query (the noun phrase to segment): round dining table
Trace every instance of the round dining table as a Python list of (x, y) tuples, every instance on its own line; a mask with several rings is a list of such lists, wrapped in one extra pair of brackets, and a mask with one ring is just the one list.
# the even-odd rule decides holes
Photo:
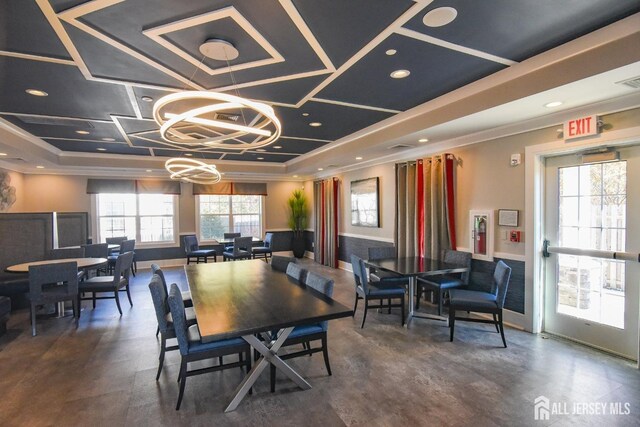
[[(5, 271), (12, 273), (29, 273), (29, 266), (34, 266), (54, 264), (69, 262), (76, 262), (79, 270), (83, 269), (96, 267), (107, 263), (107, 258), (68, 258), (64, 259), (58, 259), (34, 261), (13, 265), (6, 268)], [(64, 317), (65, 313), (64, 302), (59, 302), (57, 306), (58, 312), (58, 317)]]

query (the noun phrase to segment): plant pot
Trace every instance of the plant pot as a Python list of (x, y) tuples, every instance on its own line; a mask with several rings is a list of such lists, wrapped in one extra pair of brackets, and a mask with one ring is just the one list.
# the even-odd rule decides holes
[(304, 237), (305, 236), (297, 236), (299, 237), (294, 236), (292, 240), (292, 247), (293, 255), (297, 258), (303, 258), (305, 253), (305, 249), (306, 243)]

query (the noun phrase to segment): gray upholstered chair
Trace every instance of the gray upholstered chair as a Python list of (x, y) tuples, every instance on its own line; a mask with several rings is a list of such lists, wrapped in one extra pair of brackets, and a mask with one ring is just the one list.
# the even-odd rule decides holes
[(48, 264), (29, 267), (29, 292), (28, 297), (30, 301), (31, 317), (32, 335), (36, 337), (36, 307), (40, 305), (60, 302), (72, 300), (75, 318), (79, 317), (79, 307), (77, 303), (78, 293), (78, 277), (77, 279), (78, 268), (76, 262), (63, 262), (65, 263)]
[[(405, 297), (405, 290), (404, 286), (392, 286), (378, 287), (373, 285), (368, 278), (365, 264), (363, 260), (355, 255), (351, 255), (351, 261), (355, 284), (355, 293), (354, 316), (356, 311), (359, 299), (364, 299), (365, 305), (364, 313), (361, 327), (363, 329), (368, 309), (373, 308), (382, 308), (401, 307), (401, 325), (404, 325), (405, 315), (404, 316), (405, 307), (404, 303)], [(383, 300), (392, 300), (394, 299), (400, 299), (399, 303), (383, 305)], [(370, 305), (369, 300), (379, 300), (379, 305)]]
[[(100, 244), (91, 244), (83, 245), (85, 257), (90, 258), (108, 258), (109, 254), (108, 245), (107, 243), (102, 243)], [(108, 271), (108, 266), (104, 265), (103, 267), (98, 267), (87, 269), (85, 269), (85, 277), (91, 277), (97, 275), (101, 272), (107, 275)]]
[[(158, 275), (161, 279), (163, 285), (165, 289), (165, 293), (168, 294), (168, 288), (165, 275), (162, 269), (156, 264), (152, 262), (151, 267), (152, 274)], [(186, 307), (191, 307), (193, 304), (190, 291), (182, 291), (182, 297)]]
[[(302, 344), (305, 350), (284, 354), (279, 357), (284, 360), (307, 355), (311, 356), (315, 352), (323, 352), (325, 366), (329, 375), (332, 375), (329, 359), (327, 341), (328, 320), (318, 323), (306, 325), (296, 326), (282, 346), (288, 346)], [(316, 290), (318, 298), (331, 298), (333, 293), (334, 281), (312, 272), (307, 272), (303, 282), (306, 287)], [(270, 375), (271, 391), (275, 392), (275, 383), (276, 369), (274, 365), (271, 365)], [(311, 347), (311, 342), (321, 340), (321, 347)]]
[(297, 259), (294, 257), (289, 257), (279, 256), (275, 255), (277, 256), (272, 256), (270, 264), (272, 269), (278, 271), (285, 273), (290, 262), (291, 263), (297, 264)]
[(273, 233), (266, 233), (265, 238), (263, 242), (263, 246), (253, 247), (252, 250), (252, 254), (254, 259), (260, 257), (264, 257), (266, 263), (268, 262), (268, 258), (272, 256), (272, 251), (271, 242), (273, 237)]
[[(158, 380), (162, 370), (166, 351), (178, 350), (178, 346), (171, 346), (167, 347), (167, 339), (176, 338), (175, 332), (173, 326), (173, 318), (170, 312), (168, 304), (168, 295), (166, 285), (162, 276), (158, 274), (153, 274), (149, 286), (158, 324), (158, 331), (161, 335), (161, 345), (159, 359), (159, 363), (156, 378)], [(188, 325), (196, 323), (195, 313), (193, 308), (185, 308), (185, 317)]]
[[(131, 270), (133, 262), (133, 252), (125, 252), (117, 257), (115, 264), (113, 276), (98, 276), (85, 280), (80, 285), (78, 290), (82, 293), (92, 293), (92, 298), (84, 298), (78, 297), (79, 301), (86, 300), (92, 300), (94, 310), (95, 308), (97, 299), (115, 299), (119, 313), (122, 315), (122, 311), (119, 298), (119, 291), (126, 291), (131, 306), (133, 306), (129, 288), (129, 282)], [(113, 291), (113, 296), (96, 296), (97, 293), (109, 293)]]
[(119, 255), (128, 252), (132, 252), (134, 257), (134, 261), (132, 261), (132, 272), (135, 277), (135, 255), (134, 251), (135, 247), (135, 240), (125, 240), (120, 243), (120, 252), (115, 252), (111, 254), (107, 257), (108, 261), (108, 273), (111, 274), (115, 265), (117, 259)]
[[(227, 233), (223, 233), (223, 237), (225, 241), (226, 240), (234, 239), (237, 237), (241, 237), (241, 233), (235, 232), (231, 232)], [(231, 244), (225, 244), (224, 251), (232, 251), (233, 245)]]
[(253, 238), (250, 236), (246, 237), (238, 237), (234, 238), (234, 244), (231, 251), (224, 250), (223, 254), (223, 260), (233, 260), (250, 259), (252, 256), (252, 244)]
[[(495, 325), (496, 329), (501, 335), (504, 347), (507, 347), (504, 331), (503, 320), (503, 308), (509, 283), (511, 273), (511, 269), (507, 264), (502, 261), (498, 261), (493, 274), (490, 292), (484, 292), (472, 290), (452, 289), (450, 293), (449, 319), (450, 335), (450, 341), (453, 341), (455, 322), (457, 320), (484, 323), (491, 323)], [(456, 311), (461, 311), (485, 313), (492, 314), (493, 320), (467, 317), (456, 317)]]
[(49, 253), (49, 259), (54, 260), (76, 258), (83, 258), (85, 255), (85, 250), (82, 246), (77, 248), (64, 248), (52, 249)]
[[(396, 273), (386, 271), (373, 268), (370, 268), (370, 282), (379, 281), (381, 285), (391, 284), (392, 285), (408, 285), (409, 279)], [(392, 246), (386, 246), (382, 247), (372, 247), (368, 248), (368, 260), (378, 260), (390, 258), (396, 258), (396, 249)]]
[[(246, 367), (247, 374), (251, 368), (251, 347), (241, 338), (232, 338), (206, 343), (202, 342), (197, 325), (188, 326), (183, 302), (180, 290), (176, 284), (172, 284), (168, 298), (168, 302), (173, 320), (173, 325), (181, 356), (181, 361), (179, 377), (180, 387), (176, 410), (179, 410), (183, 396), (187, 377), (210, 372), (239, 367)], [(215, 358), (238, 353), (239, 358), (238, 362), (217, 365), (204, 368), (188, 370), (188, 363)]]
[(299, 282), (299, 283), (303, 283), (305, 279), (307, 274), (307, 270), (303, 268), (297, 263), (289, 263), (286, 270), (286, 274), (293, 279)]
[[(127, 236), (116, 236), (114, 237), (109, 237), (105, 238), (105, 243), (108, 245), (121, 245), (122, 241), (128, 240)], [(111, 251), (111, 254), (115, 254), (116, 255), (120, 253), (122, 249), (115, 249)]]
[(187, 260), (187, 264), (191, 264), (190, 263), (193, 257), (196, 263), (200, 263), (201, 259), (205, 263), (207, 263), (209, 257), (213, 257), (214, 262), (217, 262), (217, 254), (216, 250), (212, 249), (200, 249), (198, 241), (196, 236), (191, 235), (189, 236), (185, 236), (183, 239)]
[(450, 289), (467, 286), (468, 284), (472, 260), (472, 254), (469, 252), (465, 252), (453, 250), (446, 250), (443, 259), (444, 263), (467, 267), (468, 272), (452, 275), (426, 276), (418, 278), (417, 283), (416, 296), (417, 294), (416, 308), (419, 308), (420, 295), (425, 291), (431, 290), (435, 292), (438, 298), (438, 315), (442, 316), (442, 308), (445, 295)]

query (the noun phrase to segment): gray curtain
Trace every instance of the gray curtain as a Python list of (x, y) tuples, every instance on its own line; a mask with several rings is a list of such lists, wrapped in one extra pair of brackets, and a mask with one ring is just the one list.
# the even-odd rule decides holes
[(339, 263), (338, 258), (338, 239), (339, 197), (339, 185), (340, 181), (336, 178), (314, 182), (314, 212), (315, 216), (314, 231), (314, 260), (320, 264), (332, 267), (337, 268)]
[(159, 180), (136, 180), (136, 192), (139, 194), (166, 194), (181, 195), (181, 186), (179, 181)]
[(136, 184), (135, 180), (100, 179), (88, 179), (87, 184), (87, 194), (109, 193), (126, 194), (132, 194), (136, 193)]
[(442, 155), (424, 159), (425, 177), (425, 225), (424, 229), (425, 239), (425, 257), (432, 258), (440, 258), (443, 251), (451, 247), (448, 232), (445, 193), (444, 166)]
[(400, 163), (395, 165), (396, 184), (396, 209), (394, 233), (398, 257), (405, 257), (418, 256), (416, 205), (416, 162), (410, 162)]
[(222, 182), (214, 184), (193, 184), (193, 194), (196, 195), (204, 194), (213, 195), (256, 195), (267, 196), (267, 183), (256, 183), (242, 182), (238, 183), (228, 182)]

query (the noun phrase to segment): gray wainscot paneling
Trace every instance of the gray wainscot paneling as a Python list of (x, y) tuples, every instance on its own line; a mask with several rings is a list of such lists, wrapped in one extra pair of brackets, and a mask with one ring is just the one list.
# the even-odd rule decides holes
[(512, 311), (524, 314), (525, 286), (524, 280), (525, 262), (507, 259), (494, 258), (495, 262), (479, 260), (473, 260), (469, 288), (486, 291), (491, 291), (492, 276), (497, 262), (501, 260), (507, 264), (512, 270), (511, 276), (505, 302), (505, 308)]
[(55, 212), (57, 227), (58, 243), (58, 247), (77, 246), (87, 243), (89, 227), (89, 216), (87, 212)]

